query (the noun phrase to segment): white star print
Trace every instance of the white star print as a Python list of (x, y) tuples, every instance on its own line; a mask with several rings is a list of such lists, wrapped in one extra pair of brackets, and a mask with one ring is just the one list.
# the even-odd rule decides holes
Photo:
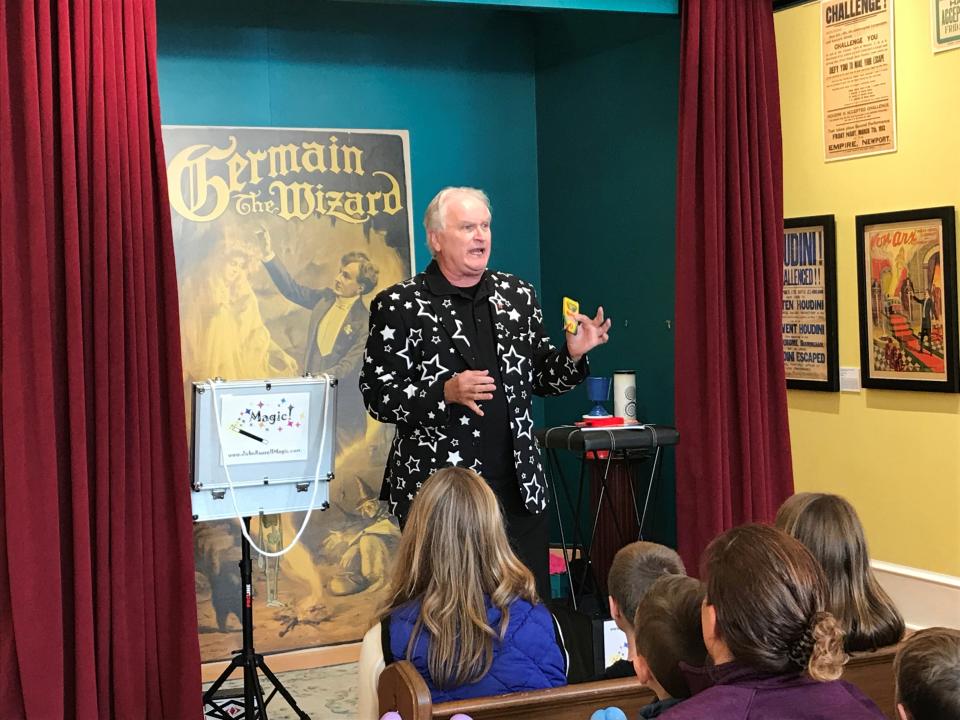
[(481, 433), (480, 432), (478, 429), (475, 429), (472, 434), (474, 438), (479, 438)]
[(454, 321), (456, 325), (456, 332), (452, 336), (452, 340), (462, 340), (470, 348), (470, 343), (468, 339), (463, 335), (462, 330), (462, 324), (461, 320), (455, 318)]
[(409, 337), (410, 342), (414, 345), (419, 344), (422, 340), (422, 329), (419, 328), (410, 330)]
[(468, 417), (466, 416), (461, 416), (460, 420), (460, 424), (464, 426), (468, 426), (470, 421)]
[(394, 292), (389, 295), (390, 299), (396, 301), (400, 299), (400, 297), (399, 293), (395, 292)]
[(481, 462), (479, 458), (475, 458), (473, 463), (471, 464), (470, 469), (476, 473), (480, 474), (482, 466)]
[(409, 414), (409, 411), (398, 406), (394, 411), (395, 417), (398, 423), (402, 422), (406, 422), (407, 418)]
[(524, 414), (517, 418), (517, 424), (518, 428), (517, 435), (518, 438), (525, 437), (532, 440), (532, 431), (533, 421), (530, 415), (529, 408), (525, 410)]
[[(439, 354), (437, 354), (424, 363), (421, 369), (422, 374), (421, 381), (434, 383), (445, 373), (449, 370), (441, 364), (439, 358)], [(431, 367), (436, 371), (432, 373), (427, 370)]]
[[(519, 354), (516, 349), (512, 344), (508, 352), (502, 356), (502, 360), (506, 363), (506, 373), (508, 374), (512, 372), (522, 375), (521, 366), (528, 359)], [(511, 359), (517, 360), (515, 365), (511, 364)]]
[(415, 472), (419, 472), (420, 458), (409, 457), (406, 463), (407, 472), (411, 474)]
[(526, 492), (525, 493), (528, 499), (533, 500), (537, 505), (541, 505), (542, 501), (539, 496), (541, 492), (541, 487), (537, 481), (536, 477), (534, 475), (527, 483), (523, 483), (522, 486)]
[(389, 325), (385, 325), (383, 329), (380, 332), (384, 340), (390, 339), (394, 339), (395, 329), (391, 328)]
[(422, 434), (420, 438), (418, 438), (418, 447), (428, 447), (431, 452), (436, 452), (437, 446), (439, 440), (446, 439), (446, 435), (440, 432), (436, 427), (430, 426), (424, 426), (422, 429)]
[(430, 306), (429, 302), (418, 298), (415, 301), (419, 307), (417, 314), (418, 317), (426, 317), (436, 324), (438, 318), (428, 310)]
[(497, 313), (500, 314), (507, 312), (505, 308), (509, 305), (500, 293), (499, 295), (499, 291), (495, 291), (489, 298), (490, 302), (494, 305)]
[(408, 398), (412, 398), (417, 392), (417, 387), (411, 383), (404, 389), (404, 393), (406, 394)]
[(455, 452), (448, 453), (447, 462), (452, 464), (452, 465), (456, 466), (463, 461), (458, 450)]
[(508, 317), (513, 321), (518, 321), (520, 318), (520, 314), (515, 308), (511, 308), (508, 313)]
[(409, 354), (411, 347), (411, 342), (410, 338), (407, 338), (404, 348), (396, 353), (398, 357), (403, 358), (406, 363), (407, 370), (411, 368), (413, 364)]

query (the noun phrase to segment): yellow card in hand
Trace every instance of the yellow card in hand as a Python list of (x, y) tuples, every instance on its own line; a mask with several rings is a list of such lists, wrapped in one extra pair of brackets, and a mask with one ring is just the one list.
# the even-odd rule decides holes
[(573, 315), (579, 313), (579, 305), (578, 301), (572, 299), (564, 296), (562, 302), (563, 306), (563, 311), (564, 327), (567, 333), (575, 334), (579, 325)]

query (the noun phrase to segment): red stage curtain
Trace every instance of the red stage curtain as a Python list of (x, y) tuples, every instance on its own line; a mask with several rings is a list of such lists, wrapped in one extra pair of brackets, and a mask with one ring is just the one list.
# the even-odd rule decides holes
[(200, 682), (176, 281), (161, 138), (156, 65), (156, 20), (153, 0), (5, 0), (0, 6), (0, 336), (0, 446), (2, 450), (0, 500), (0, 713), (5, 718), (200, 718)]
[(782, 265), (782, 157), (777, 63), (772, 10), (770, 0), (684, 0), (682, 18), (677, 197), (675, 389), (676, 419), (681, 439), (677, 455), (677, 512), (679, 549), (688, 568), (695, 572), (702, 549), (715, 535), (735, 525), (754, 520), (771, 520), (779, 503), (793, 491), (781, 332)]

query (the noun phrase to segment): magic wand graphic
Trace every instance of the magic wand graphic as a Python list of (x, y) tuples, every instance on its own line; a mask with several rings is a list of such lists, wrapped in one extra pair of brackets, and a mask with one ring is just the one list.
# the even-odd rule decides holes
[(228, 428), (232, 431), (257, 441), (264, 444), (268, 444), (267, 439), (256, 435), (245, 430), (241, 428), (239, 422), (235, 422)]

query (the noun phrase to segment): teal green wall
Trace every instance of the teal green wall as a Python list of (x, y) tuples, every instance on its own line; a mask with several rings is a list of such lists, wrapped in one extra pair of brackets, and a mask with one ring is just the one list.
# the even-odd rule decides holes
[[(599, 303), (613, 320), (610, 343), (591, 353), (591, 374), (610, 375), (615, 369), (637, 370), (638, 416), (643, 421), (673, 424), (673, 337), (674, 273), (675, 180), (680, 26), (676, 17), (604, 17), (556, 14), (544, 19), (539, 28), (537, 84), (542, 299), (546, 317), (559, 322), (562, 295), (576, 298), (592, 315)], [(655, 540), (675, 544), (674, 452), (670, 450), (647, 528)], [(583, 386), (565, 396), (545, 403), (547, 425), (569, 423), (590, 407)]]
[[(531, 9), (583, 10), (628, 13), (645, 13), (678, 14), (679, 0), (393, 0), (393, 2), (412, 3), (449, 3), (509, 7)], [(370, 0), (340, 0), (352, 2), (365, 2)]]
[[(668, 423), (673, 419), (672, 335), (664, 323), (673, 317), (674, 177), (679, 45), (679, 18), (622, 13), (524, 12), (488, 8), (279, 0), (273, 4), (250, 0), (158, 0), (159, 69), (162, 118), (166, 124), (409, 129), (418, 269), (429, 260), (419, 220), (431, 196), (445, 184), (469, 184), (487, 189), (495, 210), (492, 266), (518, 274), (538, 286), (547, 318), (558, 341), (560, 296), (570, 294), (592, 310), (600, 302), (615, 321), (611, 343), (591, 354), (594, 374), (606, 374), (623, 366), (637, 368), (641, 415), (647, 420)], [(651, 525), (656, 538), (671, 544), (675, 535), (672, 452), (668, 461)], [(564, 424), (583, 412), (587, 400), (583, 389), (536, 406), (538, 424)]]
[(159, 73), (162, 120), (167, 124), (394, 129), (409, 129), (417, 264), (422, 269), (429, 260), (420, 220), (431, 197), (446, 184), (485, 187), (495, 207), (492, 265), (538, 283), (540, 277), (534, 55), (527, 14), (481, 8), (366, 5), (295, 0), (225, 2), (221, 0), (158, 0)]

